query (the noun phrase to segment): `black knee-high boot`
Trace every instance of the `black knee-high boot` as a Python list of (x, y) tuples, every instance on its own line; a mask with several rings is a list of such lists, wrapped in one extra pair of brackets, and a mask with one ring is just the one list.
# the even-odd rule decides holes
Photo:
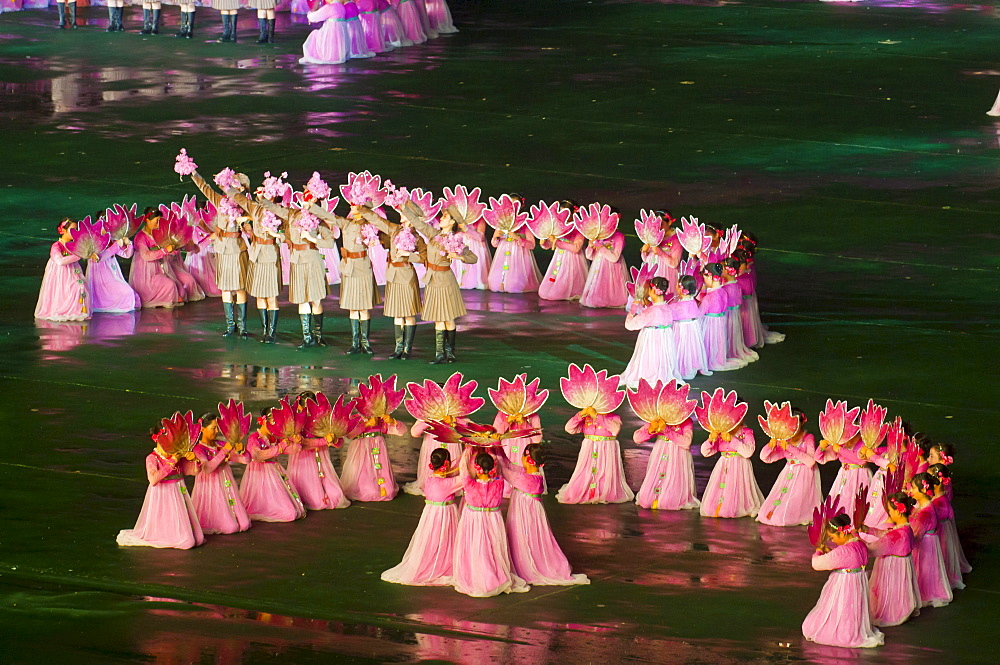
[(193, 29), (195, 21), (196, 12), (188, 12), (187, 15), (188, 19), (186, 32), (184, 37), (189, 39), (193, 37)]
[(327, 345), (323, 336), (323, 330), (324, 316), (323, 312), (318, 314), (313, 314), (313, 334), (314, 340), (318, 346), (325, 346)]
[(274, 43), (275, 41), (274, 37), (275, 33), (275, 19), (267, 19), (268, 27), (268, 43)]
[(279, 310), (275, 309), (276, 310), (267, 310), (269, 317), (269, 321), (266, 330), (266, 338), (264, 341), (271, 344), (276, 343), (276, 334), (279, 315)]
[(143, 17), (143, 27), (140, 31), (140, 35), (148, 35), (152, 34), (152, 9), (142, 9)]
[(374, 352), (369, 342), (370, 324), (370, 319), (365, 319), (360, 321), (361, 337), (360, 336), (361, 350), (364, 354), (372, 355)]
[(263, 332), (259, 341), (262, 343), (268, 342), (268, 330), (270, 319), (269, 310), (265, 309), (260, 309), (258, 310), (261, 321)]
[(300, 314), (300, 319), (303, 339), (303, 343), (298, 347), (299, 349), (314, 348), (316, 344), (312, 334), (312, 314)]
[(400, 355), (400, 359), (409, 359), (412, 353), (413, 344), (416, 330), (416, 325), (408, 325), (404, 327), (404, 335), (403, 350)]
[(230, 23), (231, 27), (230, 32), (230, 41), (235, 43), (237, 40), (237, 24), (238, 14), (231, 14), (230, 17), (231, 21)]
[(161, 17), (161, 9), (153, 9), (152, 12), (151, 22), (152, 24), (151, 34), (156, 35), (159, 33), (159, 25)]
[(230, 14), (221, 14), (222, 26), (222, 34), (219, 40), (221, 42), (227, 42), (231, 41), (230, 36), (231, 29), (230, 25), (231, 25)]
[(231, 302), (222, 302), (226, 323), (226, 329), (223, 335), (227, 337), (236, 335), (235, 308), (235, 304)]
[(179, 38), (186, 37), (188, 22), (189, 13), (181, 11), (180, 15), (180, 19), (179, 24), (178, 31), (174, 36)]
[(58, 26), (60, 29), (64, 29), (67, 27), (66, 16), (66, 2), (57, 2), (58, 20)]
[(356, 354), (361, 353), (361, 345), (360, 340), (361, 332), (360, 319), (350, 319), (352, 338), (352, 345), (344, 352), (347, 354)]
[(456, 334), (457, 330), (453, 329), (447, 331), (445, 349), (447, 360), (450, 363), (457, 361), (455, 354)]
[(245, 303), (239, 303), (235, 305), (236, 323), (236, 329), (239, 336), (244, 339), (251, 337), (251, 336), (246, 327), (246, 320), (247, 304)]
[(71, 2), (73, 3), (68, 3), (69, 23), (69, 27), (72, 29), (77, 29), (77, 7), (75, 2)]
[(448, 362), (446, 352), (446, 340), (447, 330), (435, 330), (435, 358), (428, 363), (431, 364), (442, 364)]
[(266, 18), (258, 18), (259, 36), (257, 43), (260, 44), (264, 44), (268, 43), (268, 27)]
[(116, 31), (120, 32), (125, 30), (124, 25), (124, 7), (116, 7)]
[(105, 32), (115, 32), (117, 28), (116, 27), (117, 8), (113, 7), (108, 7), (109, 24)]
[(404, 345), (404, 326), (396, 325), (394, 323), (394, 332), (395, 348), (393, 353), (388, 357), (391, 359), (400, 359), (402, 356)]

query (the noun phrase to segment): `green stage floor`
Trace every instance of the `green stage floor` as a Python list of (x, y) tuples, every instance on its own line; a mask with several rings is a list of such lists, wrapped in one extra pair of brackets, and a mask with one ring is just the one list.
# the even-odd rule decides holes
[[(134, 9), (128, 34), (106, 34), (103, 8), (80, 10), (88, 25), (76, 31), (55, 31), (55, 12), (32, 11), (0, 16), (2, 171), (0, 178), (0, 387), (0, 663), (399, 663), (420, 662), (489, 663), (996, 663), (991, 635), (1000, 616), (997, 455), (998, 190), (1000, 123), (985, 115), (1000, 86), (994, 6), (905, 3), (530, 1), (453, 0), (458, 34), (368, 60), (317, 68), (296, 64), (308, 27), (280, 16), (277, 47), (256, 46), (247, 12), (239, 45), (217, 44), (217, 13), (199, 9), (195, 40), (138, 36)], [(398, 372), (401, 380), (443, 379), (457, 368), (486, 387), (522, 371), (539, 377), (554, 393), (541, 417), (555, 454), (547, 472), (552, 487), (567, 480), (579, 442), (561, 431), (572, 410), (558, 395), (558, 379), (571, 361), (621, 372), (631, 355), (635, 334), (623, 330), (621, 313), (515, 295), (472, 293), (458, 339), (460, 364), (427, 366), (431, 332), (420, 327), (418, 360), (387, 362), (392, 325), (374, 321), (375, 360), (346, 358), (346, 320), (327, 315), (328, 350), (296, 352), (294, 309), (284, 306), (280, 346), (222, 341), (217, 301), (126, 317), (100, 316), (88, 325), (34, 325), (32, 312), (55, 223), (118, 202), (156, 204), (194, 192), (172, 172), (173, 157), (183, 146), (208, 173), (228, 165), (253, 175), (287, 170), (299, 184), (316, 168), (332, 182), (365, 167), (408, 186), (480, 185), (488, 196), (516, 190), (528, 198), (598, 200), (620, 207), (625, 230), (643, 206), (750, 229), (761, 238), (760, 291), (765, 321), (789, 337), (747, 368), (694, 381), (696, 389), (733, 388), (758, 411), (764, 399), (791, 400), (814, 417), (828, 396), (862, 405), (870, 396), (936, 439), (955, 442), (958, 526), (975, 569), (953, 604), (886, 631), (886, 647), (863, 653), (806, 644), (799, 628), (827, 576), (810, 570), (806, 530), (616, 506), (563, 506), (545, 499), (554, 528), (571, 561), (593, 585), (474, 600), (447, 589), (405, 588), (380, 582), (379, 573), (399, 561), (423, 504), (416, 496), (314, 514), (295, 524), (258, 524), (246, 534), (214, 537), (195, 551), (119, 549), (114, 535), (132, 526), (142, 501), (149, 426), (178, 408), (200, 412), (231, 396), (258, 407), (306, 387), (339, 393), (370, 374)], [(630, 443), (637, 420), (623, 411), (626, 472), (637, 487), (649, 452)], [(415, 442), (396, 438), (390, 451), (404, 481), (414, 474)], [(757, 478), (766, 493), (779, 469), (756, 463)], [(702, 488), (713, 463), (698, 457), (695, 468)], [(174, 33), (177, 13), (170, 7), (164, 33)]]

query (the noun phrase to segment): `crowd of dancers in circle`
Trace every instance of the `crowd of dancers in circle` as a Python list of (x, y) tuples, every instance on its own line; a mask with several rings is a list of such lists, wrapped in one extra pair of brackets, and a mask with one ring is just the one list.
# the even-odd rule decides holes
[[(235, 533), (249, 529), (253, 520), (290, 523), (312, 510), (347, 508), (352, 501), (390, 501), (402, 490), (425, 497), (425, 508), (400, 564), (384, 572), (381, 579), (399, 584), (449, 586), (476, 598), (528, 590), (530, 586), (588, 584), (586, 576), (573, 571), (552, 533), (541, 498), (548, 492), (544, 472), (547, 446), (538, 413), (550, 394), (522, 373), (487, 391), (497, 413), (490, 426), (471, 419), (486, 401), (474, 394), (479, 385), (455, 372), (442, 385), (429, 380), (396, 389), (396, 377), (371, 376), (353, 400), (308, 392), (261, 411), (255, 432), (242, 404), (232, 401), (195, 421), (191, 412), (174, 414), (151, 432), (156, 445), (145, 461), (150, 484), (136, 527), (119, 533), (118, 544), (188, 549), (204, 542), (204, 533)], [(805, 638), (823, 645), (875, 648), (884, 642), (879, 627), (898, 626), (927, 607), (948, 605), (970, 567), (959, 542), (952, 505), (952, 446), (915, 432), (899, 417), (887, 422), (887, 411), (870, 400), (864, 410), (828, 400), (818, 419), (821, 441), (806, 430), (807, 416), (790, 404), (765, 402), (758, 423), (769, 441), (759, 449), (761, 462), (786, 462), (766, 498), (759, 489), (750, 461), (757, 447), (754, 430), (745, 422), (749, 404), (721, 388), (690, 400), (688, 383), (640, 380), (637, 389), (621, 389), (619, 376), (572, 364), (560, 382), (561, 395), (576, 411), (564, 431), (583, 437), (575, 469), (554, 497), (563, 504), (635, 503), (644, 510), (699, 510), (705, 518), (750, 518), (774, 527), (808, 526), (813, 569), (832, 571), (818, 602), (801, 626)], [(615, 412), (626, 399), (643, 424), (632, 436), (638, 445), (653, 442), (645, 475), (636, 494), (626, 480), (619, 443), (622, 420)], [(422, 438), (415, 480), (399, 488), (384, 437), (407, 434)], [(719, 456), (701, 498), (697, 497), (691, 448), (696, 424), (708, 434), (699, 451), (703, 457)], [(818, 465), (836, 461), (841, 465), (828, 497), (822, 498)], [(329, 447), (348, 446), (339, 477), (330, 460)], [(402, 404), (416, 422), (409, 428), (391, 415)], [(230, 463), (247, 464), (238, 488)], [(184, 475), (195, 476), (193, 492), (188, 496)], [(500, 512), (505, 496), (509, 498), (505, 523)], [(278, 462), (278, 455), (287, 455), (287, 470)]]
[[(441, 198), (418, 188), (408, 190), (369, 172), (351, 173), (337, 197), (317, 172), (298, 192), (284, 178), (266, 173), (261, 185), (252, 191), (248, 177), (227, 167), (206, 182), (184, 150), (175, 162), (175, 171), (191, 180), (206, 198), (203, 208), (191, 197), (137, 214), (137, 206), (116, 205), (81, 221), (62, 220), (50, 252), (34, 317), (58, 321), (87, 320), (93, 312), (127, 312), (139, 307), (170, 307), (211, 296), (221, 296), (228, 337), (247, 338), (247, 301), (254, 298), (261, 319), (261, 343), (276, 342), (281, 288), (288, 284), (288, 301), (297, 306), (304, 349), (326, 346), (323, 303), (331, 284), (340, 284), (339, 308), (348, 311), (352, 337), (345, 353), (371, 355), (370, 318), (377, 305), (393, 320), (395, 347), (389, 358), (406, 360), (412, 356), (418, 316), (435, 327), (435, 364), (456, 361), (456, 323), (466, 312), (461, 289), (482, 289), (510, 293), (537, 292), (540, 299), (578, 301), (582, 307), (626, 309), (626, 328), (639, 331), (634, 356), (622, 376), (623, 385), (636, 388), (639, 378), (687, 381), (700, 374), (741, 368), (759, 357), (755, 350), (784, 338), (761, 324), (756, 291), (755, 238), (733, 226), (723, 231), (692, 218), (673, 219), (668, 212), (643, 211), (635, 223), (643, 264), (629, 273), (622, 256), (625, 243), (617, 212), (599, 202), (580, 207), (567, 200), (526, 206), (519, 195), (504, 194), (483, 204), (480, 188), (445, 188)], [(539, 270), (533, 251), (537, 245), (554, 253), (544, 274)], [(117, 258), (131, 258), (129, 281), (125, 281)], [(342, 196), (350, 207), (346, 217), (334, 213)]]
[[(300, 62), (315, 64), (340, 64), (351, 58), (368, 58), (394, 49), (423, 43), (438, 36), (457, 32), (446, 0), (292, 0), (290, 8), (292, 12), (306, 15), (310, 23), (324, 23), (321, 27), (309, 35), (303, 47), (304, 55)], [(177, 37), (193, 39), (196, 8), (195, 0), (174, 0), (152, 2), (143, 0), (129, 5), (142, 5), (142, 22), (141, 35), (159, 35), (163, 4), (179, 5), (180, 15)], [(256, 12), (259, 34), (257, 44), (274, 43), (277, 0), (249, 0), (247, 7)], [(211, 0), (211, 8), (219, 12), (222, 24), (221, 42), (236, 42), (239, 0)], [(125, 32), (125, 0), (107, 0), (108, 32)], [(78, 29), (76, 0), (57, 2), (59, 29)]]

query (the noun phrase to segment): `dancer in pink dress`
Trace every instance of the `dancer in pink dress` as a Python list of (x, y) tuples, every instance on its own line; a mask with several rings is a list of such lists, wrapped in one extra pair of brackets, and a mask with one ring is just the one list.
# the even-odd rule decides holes
[(207, 297), (221, 297), (222, 293), (217, 284), (215, 240), (211, 233), (197, 226), (193, 226), (193, 241), (187, 248), (187, 253), (184, 258), (183, 263), (185, 270), (191, 274), (198, 285)]
[(629, 311), (625, 321), (625, 329), (639, 331), (633, 354), (620, 379), (622, 387), (635, 389), (642, 378), (653, 383), (658, 381), (667, 382), (673, 379), (681, 380), (677, 367), (677, 348), (673, 325), (672, 309), (666, 300), (669, 293), (669, 283), (664, 277), (654, 277), (645, 284), (645, 296), (635, 306), (638, 311)]
[(696, 299), (698, 292), (697, 280), (691, 275), (682, 275), (677, 278), (676, 296), (669, 304), (673, 326), (675, 343), (677, 351), (676, 374), (685, 381), (689, 381), (699, 374), (709, 377), (712, 373), (709, 367), (702, 332), (702, 319)]
[(542, 277), (532, 252), (535, 245), (535, 238), (526, 226), (528, 214), (521, 212), (522, 198), (505, 194), (498, 199), (490, 198), (490, 208), (483, 212), (484, 220), (495, 230), (491, 242), (496, 251), (488, 276), (488, 286), (491, 291), (511, 293), (537, 292)]
[(929, 465), (927, 472), (938, 479), (939, 483), (934, 489), (934, 494), (932, 501), (938, 521), (942, 552), (947, 576), (952, 589), (964, 589), (962, 562), (963, 556), (960, 543), (955, 547), (957, 540), (957, 531), (955, 527), (955, 517), (949, 494), (951, 487), (950, 471), (946, 465), (938, 463)]
[(351, 501), (388, 501), (393, 499), (399, 491), (393, 472), (385, 438), (386, 434), (401, 436), (407, 433), (407, 427), (390, 416), (391, 412), (397, 408), (403, 400), (405, 390), (395, 390), (396, 374), (383, 381), (381, 375), (369, 376), (369, 382), (360, 384), (359, 389), (360, 395), (354, 402), (356, 410), (364, 421), (361, 431), (350, 442), (342, 470), (341, 483), (345, 494)]
[(159, 247), (151, 234), (158, 229), (162, 216), (157, 210), (147, 208), (144, 227), (133, 239), (134, 248), (129, 279), (129, 283), (139, 296), (144, 308), (163, 307), (170, 308), (183, 303), (183, 287), (175, 276), (168, 258), (177, 249), (173, 246)]
[(938, 518), (932, 501), (935, 489), (939, 483), (936, 477), (928, 473), (918, 473), (905, 490), (915, 500), (917, 505), (910, 518), (910, 525), (917, 543), (913, 555), (922, 606), (942, 607), (948, 605), (954, 598), (943, 557)]
[[(734, 252), (733, 255), (745, 262), (745, 270), (746, 277), (741, 287), (748, 324), (754, 328), (751, 336), (754, 340), (757, 348), (766, 344), (775, 344), (784, 341), (785, 335), (767, 328), (762, 322), (760, 316), (758, 296), (756, 291), (757, 285), (756, 269), (754, 259), (756, 242), (744, 234), (737, 251), (745, 252), (746, 256)], [(745, 310), (741, 307), (741, 317)]]
[(723, 287), (723, 266), (719, 263), (709, 263), (702, 272), (704, 285), (700, 292), (699, 310), (702, 320), (702, 333), (708, 367), (711, 371), (728, 371), (742, 368), (747, 364), (744, 360), (729, 357), (729, 331), (726, 316), (728, 304), (727, 294)]
[(117, 257), (128, 259), (132, 257), (134, 249), (131, 242), (127, 237), (113, 242), (100, 254), (100, 258), (88, 266), (86, 282), (92, 301), (92, 311), (99, 312), (124, 313), (138, 309), (142, 306), (139, 296), (124, 278)]
[(292, 485), (277, 458), (281, 453), (297, 453), (300, 447), (296, 444), (286, 445), (272, 438), (269, 428), (274, 423), (269, 420), (271, 407), (265, 407), (258, 419), (258, 430), (250, 435), (245, 451), (237, 459), (248, 466), (240, 482), (240, 493), (252, 520), (270, 522), (291, 522), (306, 516), (306, 511), (296, 489)]
[(458, 29), (454, 26), (450, 9), (446, 0), (424, 0), (429, 25), (431, 30), (439, 34), (450, 34), (457, 33)]
[(346, 22), (348, 30), (349, 40), (349, 54), (351, 58), (369, 58), (375, 56), (375, 52), (369, 48), (365, 31), (360, 19), (360, 10), (356, 3), (352, 0), (339, 0), (344, 4)]
[[(492, 426), (497, 433), (516, 434), (503, 439), (502, 444), (505, 455), (511, 464), (519, 464), (524, 451), (528, 445), (541, 443), (542, 439), (542, 428), (538, 412), (547, 400), (550, 391), (543, 389), (539, 390), (540, 378), (536, 378), (529, 383), (526, 374), (521, 373), (510, 381), (500, 377), (497, 388), (488, 390), (491, 401), (498, 410)], [(524, 432), (524, 437), (515, 435)]]
[(617, 435), (621, 427), (621, 418), (613, 413), (625, 398), (625, 392), (618, 389), (619, 376), (608, 376), (607, 370), (596, 371), (588, 364), (583, 368), (571, 363), (568, 376), (559, 379), (563, 395), (569, 404), (581, 410), (566, 423), (565, 430), (572, 435), (582, 433), (584, 437), (575, 467), (569, 481), (557, 492), (556, 499), (561, 503), (575, 504), (594, 503), (622, 503), (634, 500), (634, 494), (627, 484)]
[(452, 573), (454, 587), (458, 592), (474, 597), (489, 597), (504, 593), (518, 593), (530, 591), (530, 586), (514, 572), (506, 530), (500, 511), (503, 495), (503, 483), (494, 457), (482, 448), (468, 446), (460, 462), (460, 474), (465, 500), (456, 534)]
[(404, 27), (393, 5), (387, 0), (376, 0), (378, 11), (379, 19), (382, 25), (383, 31), (387, 45), (393, 48), (398, 48), (412, 45), (413, 44), (406, 36)]
[(648, 461), (645, 477), (636, 495), (636, 504), (644, 509), (683, 510), (699, 508), (700, 502), (696, 495), (693, 460), (690, 450), (693, 432), (692, 414), (697, 402), (687, 398), (691, 386), (672, 380), (664, 385), (661, 381), (651, 385), (646, 380), (640, 380), (638, 389), (627, 393), (632, 410), (646, 423), (634, 433), (633, 440), (639, 445), (655, 439)]
[(545, 300), (579, 300), (582, 295), (589, 268), (589, 263), (582, 253), (586, 238), (576, 230), (571, 217), (576, 207), (571, 201), (564, 200), (549, 204), (541, 201), (536, 205), (531, 206), (527, 226), (543, 248), (554, 252), (538, 289), (539, 297)]
[(458, 230), (465, 241), (466, 247), (476, 258), (474, 263), (453, 262), (451, 266), (460, 289), (487, 289), (492, 259), (488, 243), (485, 236), (487, 224), (482, 215), (487, 206), (480, 202), (481, 190), (478, 186), (470, 191), (464, 185), (457, 185), (454, 190), (445, 186), (440, 204), (445, 211), (450, 207), (457, 211), (461, 220), (458, 224)]
[(869, 551), (875, 559), (870, 578), (870, 601), (873, 625), (882, 627), (899, 625), (919, 613), (921, 605), (919, 589), (912, 554), (915, 544), (914, 536), (909, 524), (909, 516), (915, 504), (913, 499), (902, 493), (895, 493), (886, 498), (885, 503), (891, 524), (890, 528), (881, 533), (878, 539), (868, 545)]
[(670, 293), (677, 287), (678, 268), (683, 255), (683, 248), (676, 236), (676, 228), (680, 226), (668, 212), (664, 211), (649, 212), (642, 209), (640, 218), (635, 221), (636, 231), (643, 243), (640, 255), (644, 263), (654, 267), (654, 276), (666, 278), (670, 285)]
[(71, 240), (70, 231), (76, 228), (76, 223), (66, 218), (57, 227), (60, 239), (51, 245), (49, 259), (46, 265), (34, 314), (34, 318), (56, 321), (85, 321), (91, 318), (91, 297), (86, 285), (84, 273), (79, 264), (81, 259), (67, 250), (65, 244)]
[[(250, 518), (239, 491), (229, 463), (230, 456), (234, 451), (232, 444), (219, 445), (219, 434), (218, 413), (205, 413), (199, 420), (201, 427), (201, 439), (194, 448), (197, 464), (192, 499), (193, 505), (204, 533), (211, 534), (230, 534), (245, 531), (251, 527)], [(241, 447), (235, 454), (243, 451)]]
[(812, 569), (832, 571), (822, 591), (818, 602), (808, 615), (802, 625), (803, 636), (809, 641), (834, 646), (858, 648), (870, 648), (880, 646), (884, 643), (884, 635), (871, 625), (868, 581), (865, 571), (868, 555), (867, 549), (851, 528), (850, 518), (843, 512), (832, 519), (827, 530), (827, 537), (832, 543), (832, 550), (823, 545), (812, 557)]
[(498, 454), (504, 478), (513, 488), (507, 513), (506, 527), (514, 573), (529, 585), (553, 585), (564, 586), (591, 583), (586, 575), (573, 573), (569, 563), (553, 534), (542, 501), (545, 483), (541, 468), (545, 462), (545, 452), (540, 444), (532, 443), (526, 447), (518, 464), (510, 463), (502, 453)]
[(303, 57), (298, 61), (303, 64), (338, 64), (346, 62), (351, 56), (350, 47), (351, 43), (347, 25), (345, 6), (338, 0), (332, 0), (318, 9), (307, 14), (308, 23), (324, 23), (319, 29), (311, 32), (307, 37), (303, 45)]
[(621, 256), (625, 243), (625, 236), (616, 230), (610, 237), (598, 240), (590, 240), (585, 251), (585, 258), (591, 262), (586, 282), (580, 300), (581, 305), (594, 308), (623, 308), (628, 301), (626, 287), (627, 275), (624, 261)]
[(756, 518), (764, 498), (756, 482), (750, 460), (755, 450), (754, 432), (741, 424), (748, 408), (746, 402), (738, 403), (735, 390), (727, 394), (719, 387), (712, 395), (702, 392), (702, 403), (695, 411), (699, 424), (709, 432), (709, 439), (702, 444), (701, 453), (706, 458), (720, 453), (720, 458), (714, 467), (705, 489), (700, 510), (703, 516), (729, 518), (748, 516)]
[(822, 464), (835, 460), (839, 461), (841, 466), (828, 496), (845, 501), (852, 501), (859, 490), (867, 490), (872, 480), (872, 473), (867, 464), (866, 450), (859, 436), (849, 440), (844, 446), (826, 445), (821, 441), (817, 451), (817, 461)]
[[(971, 572), (972, 568), (964, 552), (958, 535), (953, 506), (951, 508), (952, 518), (944, 521), (942, 526), (943, 532), (943, 540), (942, 545), (944, 549), (946, 558), (953, 557), (957, 560), (959, 571), (964, 574)], [(930, 445), (927, 456), (929, 467), (941, 464), (949, 468), (954, 461), (954, 447), (948, 443), (935, 442)], [(949, 506), (951, 506), (954, 488), (949, 474), (949, 482), (943, 483), (945, 496), (947, 497)]]
[(346, 497), (330, 458), (330, 447), (340, 448), (344, 436), (352, 434), (360, 428), (360, 418), (349, 416), (353, 406), (349, 403), (345, 404), (343, 394), (333, 406), (324, 395), (306, 391), (296, 398), (294, 406), (296, 410), (307, 415), (299, 431), (301, 450), (288, 454), (287, 471), (290, 482), (296, 489), (306, 510), (342, 509), (349, 506), (350, 502)]
[(766, 498), (756, 518), (758, 522), (774, 526), (806, 525), (812, 523), (814, 511), (822, 501), (819, 470), (816, 460), (816, 446), (814, 436), (803, 429), (807, 418), (802, 411), (785, 402), (781, 407), (765, 402), (768, 418), (761, 423), (772, 439), (760, 451), (760, 459), (767, 464), (785, 459), (786, 463)]
[(741, 288), (737, 280), (738, 272), (741, 264), (737, 259), (729, 258), (724, 261), (723, 277), (725, 281), (722, 287), (727, 299), (726, 318), (728, 334), (727, 356), (749, 363), (759, 359), (758, 354), (746, 345), (743, 338), (743, 325), (740, 312), (743, 301)]
[(161, 421), (163, 426), (159, 431), (151, 430), (156, 447), (146, 458), (146, 471), (149, 484), (135, 528), (120, 531), (116, 542), (121, 546), (144, 546), (162, 548), (188, 549), (204, 543), (204, 535), (187, 490), (180, 467), (181, 461), (194, 459), (192, 449), (198, 438), (199, 427), (193, 422), (193, 415), (189, 412), (183, 416), (179, 413), (170, 418)]
[(458, 477), (458, 470), (451, 468), (449, 451), (445, 448), (434, 448), (427, 464), (431, 473), (425, 480), (422, 492), (425, 496), (425, 504), (415, 531), (400, 563), (396, 566), (382, 573), (381, 579), (391, 583), (419, 586), (448, 586), (453, 584), (452, 573), (455, 554), (455, 545), (459, 519), (459, 510), (455, 500), (456, 495), (462, 488), (463, 480)]
[(418, 4), (422, 0), (390, 0), (390, 3), (398, 16), (403, 28), (405, 39), (414, 45), (426, 42), (428, 38), (434, 38), (425, 31), (423, 22), (421, 18), (422, 8), (418, 8)]

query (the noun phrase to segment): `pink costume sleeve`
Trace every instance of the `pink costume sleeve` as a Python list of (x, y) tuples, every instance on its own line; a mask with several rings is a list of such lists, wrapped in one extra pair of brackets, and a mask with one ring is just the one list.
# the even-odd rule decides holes
[(614, 414), (600, 414), (589, 424), (584, 424), (583, 430), (585, 438), (589, 434), (600, 436), (608, 436), (617, 437), (620, 431), (621, 425), (621, 418)]
[(135, 249), (139, 254), (140, 258), (145, 261), (150, 262), (164, 258), (167, 254), (165, 250), (161, 249), (151, 250), (153, 241), (146, 236), (144, 232), (136, 235), (136, 240), (134, 241)]
[(421, 437), (428, 428), (430, 423), (421, 420), (417, 420), (411, 428), (410, 431), (411, 436), (416, 437)]
[(719, 452), (719, 447), (722, 442), (722, 438), (717, 438), (713, 440), (706, 440), (701, 447), (701, 455), (704, 457), (710, 457)]
[(402, 436), (406, 434), (409, 428), (402, 422), (394, 419), (386, 425), (385, 434), (391, 435)]
[(735, 451), (740, 455), (746, 458), (752, 458), (755, 448), (755, 440), (753, 430), (749, 428), (745, 427), (732, 439), (735, 443)]
[(868, 461), (874, 464), (880, 468), (885, 468), (889, 466), (889, 460), (885, 456), (877, 452), (872, 454)]
[(155, 485), (168, 476), (176, 472), (176, 466), (170, 462), (164, 459), (154, 452), (148, 455), (145, 462), (148, 482), (149, 480), (150, 485)]
[(649, 306), (635, 314), (631, 313), (627, 315), (625, 323), (625, 328), (629, 330), (638, 330), (650, 326), (663, 326), (670, 325), (673, 321), (669, 306), (664, 303)]
[(536, 244), (536, 239), (534, 235), (526, 228), (528, 227), (523, 227), (524, 233), (524, 237), (518, 240), (518, 242), (522, 247), (530, 250), (534, 248)]
[[(769, 464), (786, 458), (788, 454), (784, 448), (776, 444), (772, 444), (770, 443), (763, 445), (760, 451), (760, 460)], [(789, 449), (793, 447), (789, 445)]]
[(594, 241), (589, 241), (586, 246), (585, 251), (584, 249), (585, 258), (592, 261), (595, 257), (597, 251), (595, 245)]
[(577, 434), (582, 431), (584, 419), (578, 412), (565, 424), (565, 432), (572, 434)]
[(563, 239), (557, 239), (555, 246), (556, 249), (562, 249), (577, 254), (583, 250), (585, 239), (580, 233), (572, 233), (565, 237), (570, 238), (569, 240)]
[(863, 556), (859, 556), (864, 545), (856, 541), (851, 541), (833, 549), (825, 554), (815, 553), (812, 558), (812, 568), (818, 571), (854, 568), (864, 564), (867, 560), (867, 551)]
[(485, 222), (480, 221), (470, 225), (466, 225), (463, 231), (467, 238), (477, 241), (481, 241), (485, 239), (483, 231), (477, 227), (481, 224), (485, 225)]
[(656, 436), (649, 432), (649, 423), (646, 423), (634, 432), (633, 437), (633, 442), (640, 444), (650, 440)]
[(693, 421), (689, 418), (675, 429), (672, 433), (668, 433), (669, 437), (674, 444), (681, 448), (689, 450), (691, 446), (693, 437)]
[(50, 259), (55, 263), (59, 265), (68, 265), (79, 262), (80, 258), (74, 254), (64, 255), (62, 242), (55, 242), (50, 249)]
[(281, 454), (281, 446), (278, 444), (273, 444), (267, 439), (258, 433), (255, 433), (250, 436), (247, 446), (247, 450), (250, 460), (256, 462), (263, 462), (271, 459)]
[(919, 508), (911, 517), (910, 522), (910, 526), (916, 539), (922, 538), (927, 532), (935, 530), (938, 522), (933, 505), (929, 505), (923, 508)]
[(789, 446), (786, 450), (786, 457), (801, 463), (809, 467), (815, 466), (817, 462), (816, 459), (815, 440), (812, 434), (806, 433), (802, 438), (798, 446)]
[(495, 249), (498, 245), (501, 239), (501, 236), (507, 236), (504, 232), (498, 230), (494, 230), (490, 243)]
[(498, 411), (493, 423), (493, 428), (499, 433), (504, 433), (510, 430), (510, 425), (508, 415), (501, 411)]
[(604, 243), (610, 242), (610, 247), (602, 243), (598, 252), (600, 256), (610, 263), (618, 262), (625, 244), (625, 236), (620, 232), (615, 232), (609, 239), (604, 241)]
[(323, 6), (315, 11), (307, 13), (307, 18), (310, 23), (318, 23), (326, 20), (336, 13), (336, 8), (339, 3), (330, 3)]
[(132, 258), (134, 251), (134, 244), (126, 239), (126, 240), (123, 244), (119, 245), (117, 241), (112, 243), (111, 247), (115, 247), (117, 248), (116, 252), (119, 257), (126, 259)]
[(200, 473), (211, 473), (217, 470), (220, 465), (228, 460), (229, 452), (224, 447), (220, 447), (212, 457), (202, 462)]
[(677, 268), (681, 260), (683, 249), (680, 243), (676, 238), (676, 236), (671, 236), (673, 241), (666, 245), (667, 249), (666, 253), (669, 258), (667, 263)]
[(837, 454), (831, 445), (825, 448), (816, 447), (815, 457), (818, 464), (824, 464), (830, 461), (837, 459)]
[(868, 544), (870, 554), (875, 557), (883, 556), (887, 554), (895, 554), (898, 547), (898, 542), (904, 535), (904, 529), (892, 529), (887, 531), (878, 539)]

